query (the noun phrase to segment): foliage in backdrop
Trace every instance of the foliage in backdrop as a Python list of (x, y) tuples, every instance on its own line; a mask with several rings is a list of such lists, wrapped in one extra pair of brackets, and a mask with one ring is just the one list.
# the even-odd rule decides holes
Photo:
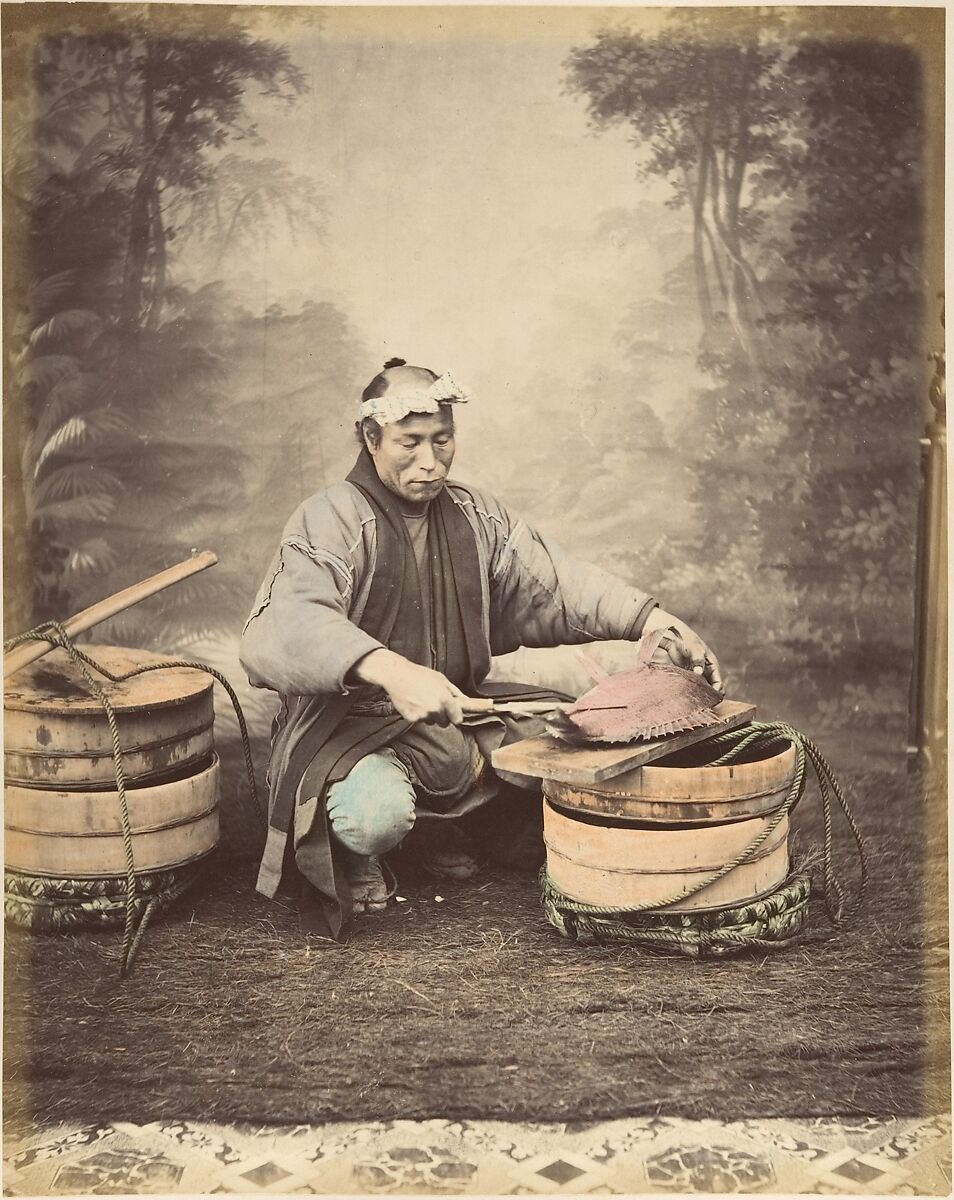
[(641, 569), (657, 576), (672, 608), (690, 615), (704, 596), (721, 644), (745, 648), (742, 654), (832, 715), (846, 708), (863, 719), (903, 726), (912, 649), (918, 446), (925, 386), (922, 251), (923, 195), (921, 63), (906, 41), (903, 14), (886, 23), (884, 40), (818, 38), (813, 17), (795, 10), (674, 11), (663, 34), (651, 38), (614, 27), (572, 51), (567, 62), (567, 87), (585, 100), (596, 130), (626, 124), (643, 176), (668, 180), (672, 206), (687, 214), (692, 248), (673, 287), (683, 289), (690, 270), (699, 322), (698, 362), (710, 381), (697, 395), (693, 497), (698, 507), (699, 529), (687, 540), (662, 539)]
[[(229, 543), (230, 552), (216, 569), (170, 591), (149, 607), (149, 642), (173, 647), (240, 625), (249, 604), (249, 571), (261, 571), (259, 543), (278, 531), (251, 496), (273, 496), (276, 512), (287, 515), (303, 493), (289, 488), (289, 455), (321, 455), (321, 421), (307, 420), (326, 394), (350, 386), (355, 346), (345, 318), (330, 305), (306, 304), (297, 315), (250, 304), (215, 278), (227, 256), (243, 252), (277, 223), (318, 237), (323, 209), (315, 181), (255, 152), (259, 141), (246, 98), (294, 107), (306, 86), (288, 48), (252, 34), (235, 10), (137, 5), (111, 8), (108, 29), (65, 31), (36, 40), (25, 91), (34, 101), (12, 130), (5, 179), (9, 219), (22, 229), (27, 300), (7, 341), (19, 411), (19, 462), (4, 464), (20, 485), (6, 515), (21, 543), (32, 587), (27, 606), (32, 620), (62, 616), (201, 547)], [(119, 640), (143, 636), (133, 613), (100, 632)], [(272, 421), (284, 431), (278, 442), (254, 436)], [(266, 370), (260, 350), (267, 340), (273, 351)]]
[[(559, 512), (568, 545), (648, 587), (689, 620), (705, 612), (705, 630), (741, 678), (774, 675), (805, 711), (903, 727), (910, 660), (919, 426), (924, 385), (922, 244), (922, 98), (918, 56), (905, 46), (903, 16), (885, 15), (886, 39), (819, 39), (799, 9), (673, 10), (658, 37), (629, 32), (624, 20), (568, 54), (565, 87), (585, 102), (595, 130), (626, 126), (641, 176), (669, 183), (672, 221), (655, 227), (676, 255), (663, 286), (618, 316), (619, 362), (597, 363), (580, 379), (543, 371), (532, 391), (547, 396), (555, 419), (539, 424), (521, 466), (504, 497), (526, 513)], [(315, 241), (326, 218), (319, 180), (264, 152), (251, 113), (261, 103), (295, 107), (307, 87), (291, 48), (255, 34), (255, 13), (226, 7), (113, 5), (103, 28), (78, 13), (48, 36), (8, 37), (7, 66), (27, 102), (8, 108), (5, 174), (8, 249), (20, 250), (6, 288), (8, 377), (13, 380), (5, 443), (7, 560), (16, 562), (14, 625), (65, 614), (204, 545), (226, 548), (222, 564), (150, 605), (147, 644), (172, 648), (237, 631), (283, 519), (310, 488), (339, 473), (340, 396), (357, 394), (361, 346), (344, 312), (313, 300), (290, 313), (241, 288), (241, 261), (274, 230)], [(635, 273), (645, 229), (638, 205), (593, 217)], [(677, 379), (685, 394), (679, 419), (661, 421), (654, 403)], [(99, 633), (115, 640), (145, 640), (133, 614)]]

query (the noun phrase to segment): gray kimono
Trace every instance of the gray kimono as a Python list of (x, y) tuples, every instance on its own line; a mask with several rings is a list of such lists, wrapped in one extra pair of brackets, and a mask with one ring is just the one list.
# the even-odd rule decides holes
[[(376, 515), (370, 503), (356, 486), (343, 481), (310, 498), (293, 514), (284, 531), (278, 553), (258, 593), (243, 636), (240, 658), (253, 685), (274, 689), (284, 700), (272, 741), (269, 774), (270, 806), (296, 746), (332, 698), (348, 693), (347, 676), (354, 664), (382, 644), (359, 626), (377, 563)], [(490, 496), (458, 483), (447, 483), (447, 495), (460, 510), (474, 536), (481, 579), (481, 632), (491, 655), (506, 654), (519, 646), (542, 647), (602, 640), (637, 640), (655, 600), (598, 568), (573, 559)], [(264, 895), (274, 896), (281, 879), (287, 836), (270, 827), (257, 886)], [(323, 796), (300, 796), (294, 815), (295, 845), (308, 833)]]

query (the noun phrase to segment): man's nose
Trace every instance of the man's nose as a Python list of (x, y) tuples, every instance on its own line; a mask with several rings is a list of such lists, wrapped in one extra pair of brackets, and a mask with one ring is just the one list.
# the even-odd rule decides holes
[(421, 443), (418, 450), (418, 466), (423, 470), (428, 472), (433, 471), (437, 468), (437, 461), (433, 446), (429, 443)]

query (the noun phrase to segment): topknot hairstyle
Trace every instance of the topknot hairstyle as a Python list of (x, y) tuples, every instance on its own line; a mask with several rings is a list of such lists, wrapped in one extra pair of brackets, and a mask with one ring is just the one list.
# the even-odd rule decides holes
[[(385, 362), (382, 371), (377, 374), (362, 392), (362, 401), (378, 398), (386, 393), (392, 381), (387, 372), (395, 368), (406, 368), (405, 372), (401, 370), (396, 378), (401, 379), (409, 375), (413, 377), (417, 373), (419, 377), (433, 381), (438, 379), (438, 374), (427, 368), (409, 366), (404, 359), (396, 357)], [(374, 446), (380, 441), (381, 427), (372, 415), (361, 419), (355, 424), (358, 443), (364, 448), (367, 437)]]
[(386, 373), (393, 368), (407, 367), (408, 373), (419, 372), (424, 376), (429, 377), (432, 381), (437, 379), (438, 375), (429, 369), (418, 367), (409, 367), (405, 360), (398, 358), (392, 358), (385, 363), (383, 369), (371, 381), (362, 393), (362, 400), (367, 400), (383, 396), (388, 389), (390, 382)]

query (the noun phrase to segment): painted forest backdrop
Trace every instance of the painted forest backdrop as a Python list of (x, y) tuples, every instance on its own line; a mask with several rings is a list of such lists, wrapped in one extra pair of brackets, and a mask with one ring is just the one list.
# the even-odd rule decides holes
[[(798, 724), (903, 745), (912, 654), (919, 439), (927, 390), (926, 322), (937, 319), (925, 278), (925, 36), (906, 9), (840, 10), (840, 30), (820, 29), (817, 9), (670, 9), (641, 24), (628, 12), (578, 14), (550, 93), (539, 97), (539, 121), (552, 105), (578, 122), (580, 151), (607, 139), (632, 176), (632, 203), (592, 211), (579, 258), (601, 265), (584, 298), (564, 295), (559, 332), (573, 348), (555, 359), (527, 340), (527, 374), (504, 380), (484, 361), (485, 416), (469, 411), (467, 472), (576, 553), (638, 582), (707, 635), (733, 679), (732, 694), (773, 705)], [(202, 655), (239, 677), (234, 644), (285, 518), (303, 497), (341, 475), (353, 456), (350, 403), (382, 360), (340, 288), (264, 295), (248, 268), (280, 243), (306, 254), (335, 228), (320, 155), (304, 164), (260, 127), (302, 121), (325, 100), (325, 79), (300, 63), (302, 45), (321, 46), (332, 10), (33, 4), (5, 14), (6, 402), (4, 452), (7, 633), (71, 612), (188, 554), (191, 547), (215, 548), (221, 565), (96, 631), (96, 638)], [(597, 322), (608, 331), (606, 349), (583, 336)], [(361, 78), (350, 80), (345, 103), (362, 104)], [(339, 261), (365, 254), (361, 245), (337, 246)], [(506, 40), (511, 11), (497, 11), (498, 36)]]

